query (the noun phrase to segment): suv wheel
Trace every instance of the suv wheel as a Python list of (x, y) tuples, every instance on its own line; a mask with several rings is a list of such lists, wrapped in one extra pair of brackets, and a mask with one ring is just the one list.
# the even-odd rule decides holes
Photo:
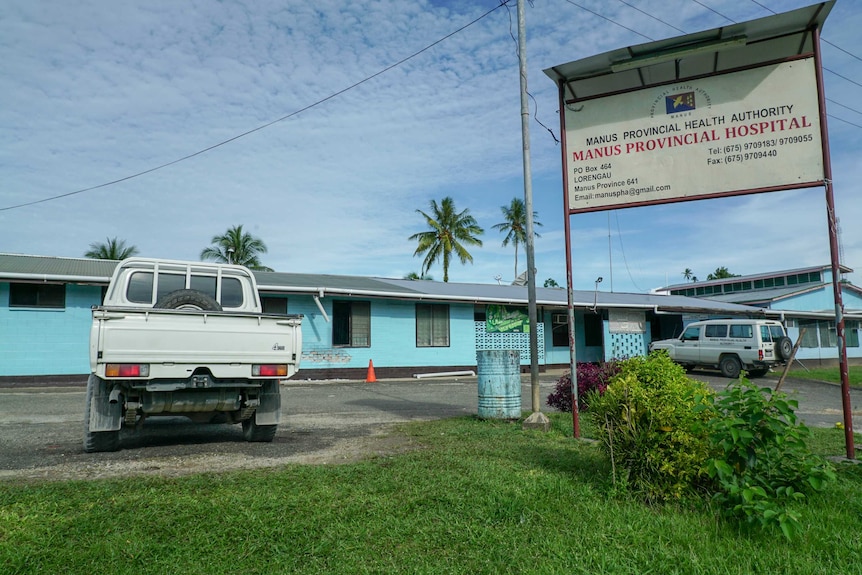
[(785, 336), (778, 339), (774, 346), (775, 351), (777, 356), (782, 360), (789, 360), (792, 353), (793, 345), (792, 340), (788, 337)]
[(719, 368), (722, 374), (726, 377), (734, 379), (738, 377), (741, 371), (741, 364), (738, 358), (734, 356), (725, 356), (720, 359)]

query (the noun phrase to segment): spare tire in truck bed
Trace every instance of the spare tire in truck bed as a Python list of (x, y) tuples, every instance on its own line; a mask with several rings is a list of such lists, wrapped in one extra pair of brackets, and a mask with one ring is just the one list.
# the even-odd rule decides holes
[(222, 307), (215, 299), (208, 295), (197, 290), (187, 289), (181, 289), (169, 293), (163, 296), (155, 303), (154, 308), (159, 309), (178, 309), (208, 311), (222, 311)]

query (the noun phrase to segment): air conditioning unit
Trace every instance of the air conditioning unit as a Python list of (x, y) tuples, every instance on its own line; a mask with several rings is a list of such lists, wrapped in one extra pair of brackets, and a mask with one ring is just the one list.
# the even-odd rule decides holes
[(552, 323), (555, 325), (562, 325), (568, 323), (567, 314), (561, 313), (556, 313), (552, 315)]

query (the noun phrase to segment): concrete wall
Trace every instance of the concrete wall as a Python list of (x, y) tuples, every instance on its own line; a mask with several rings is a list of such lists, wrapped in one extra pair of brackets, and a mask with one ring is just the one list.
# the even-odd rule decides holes
[(9, 283), (0, 283), (0, 376), (89, 374), (89, 333), (91, 321), (91, 306), (101, 303), (101, 287), (66, 284), (66, 304), (64, 309), (32, 308), (9, 308)]
[[(371, 330), (370, 347), (332, 347), (332, 323), (326, 321), (311, 297), (298, 295), (289, 297), (288, 312), (304, 314), (303, 327), (303, 348), (301, 370), (355, 368), (367, 369), (370, 360), (378, 368), (401, 366), (476, 366), (476, 351), (473, 304), (449, 304), (450, 343), (449, 347), (416, 347), (415, 302), (406, 301), (353, 298), (353, 301), (369, 301), (371, 309)], [(333, 302), (343, 298), (326, 297), (320, 300), (331, 321)]]

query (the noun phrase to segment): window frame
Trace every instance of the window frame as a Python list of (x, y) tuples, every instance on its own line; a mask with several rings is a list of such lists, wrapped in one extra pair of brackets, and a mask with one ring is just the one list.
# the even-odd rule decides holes
[[(60, 310), (66, 309), (66, 284), (44, 283), (9, 282), (9, 307), (19, 309), (27, 308), (31, 309)], [(23, 289), (28, 293), (20, 293)]]
[[(446, 348), (451, 346), (451, 324), (450, 305), (437, 303), (415, 303), (415, 346), (418, 348)], [(420, 342), (420, 321), (423, 320), (429, 322), (428, 343)], [(435, 343), (439, 331), (445, 330), (445, 343)], [(428, 317), (420, 317), (420, 309), (428, 309)], [(445, 312), (439, 316), (435, 315), (435, 311)], [(446, 324), (435, 328), (438, 322)]]
[(705, 327), (705, 338), (728, 338), (728, 324), (707, 324)]
[(222, 276), (219, 290), (219, 278), (215, 275), (193, 273), (189, 274), (172, 270), (160, 270), (156, 273), (152, 270), (135, 270), (130, 273), (126, 282), (124, 298), (130, 303), (147, 305), (154, 305), (164, 296), (175, 291), (186, 289), (199, 291), (218, 301), (224, 309), (234, 309), (242, 307), (245, 303), (245, 296), (242, 282), (239, 278), (231, 276)]
[(585, 313), (583, 317), (584, 321), (584, 347), (602, 347), (604, 344), (604, 314), (598, 313)]
[[(262, 313), (276, 315), (288, 315), (288, 304), (289, 298), (272, 295), (260, 295)], [(274, 305), (280, 309), (274, 311), (267, 309)], [(283, 312), (281, 309), (282, 303), (283, 301)]]
[[(371, 301), (334, 300), (332, 311), (332, 347), (337, 348), (371, 348)], [(367, 313), (363, 315), (360, 311), (363, 307)], [(361, 342), (362, 335), (365, 335), (365, 343)], [(360, 330), (366, 333), (355, 333)], [(345, 331), (342, 335), (339, 331)], [(362, 325), (363, 321), (367, 325)]]
[(851, 320), (845, 321), (845, 341), (846, 347), (860, 347), (859, 326), (860, 321)]

